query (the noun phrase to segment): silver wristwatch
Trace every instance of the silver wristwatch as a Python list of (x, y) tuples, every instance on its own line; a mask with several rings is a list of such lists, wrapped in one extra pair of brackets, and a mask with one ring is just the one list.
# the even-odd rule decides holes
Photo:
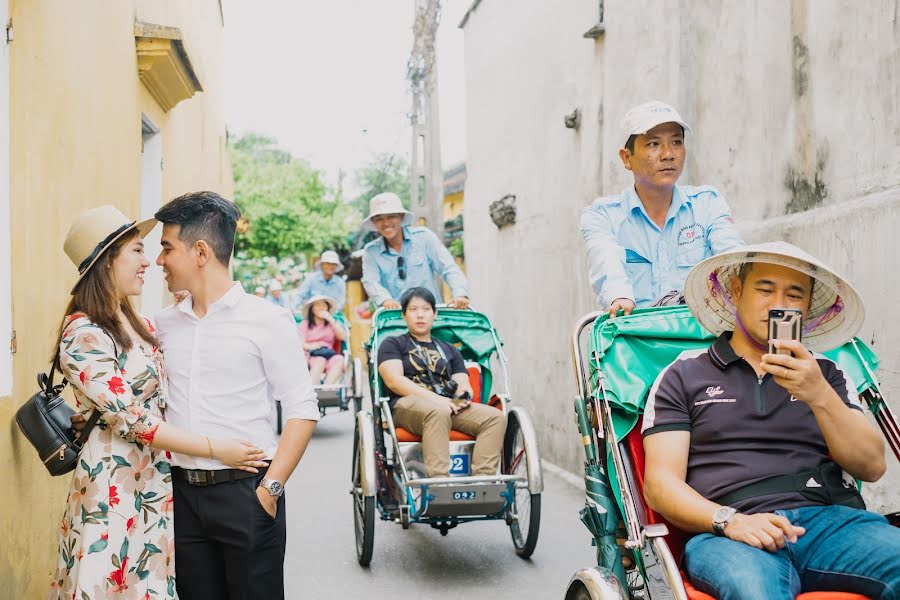
[(725, 530), (727, 526), (734, 517), (737, 512), (737, 509), (727, 506), (723, 506), (714, 511), (712, 522), (712, 529), (717, 536), (725, 536)]
[(282, 483), (276, 480), (263, 478), (260, 482), (259, 487), (266, 489), (271, 496), (276, 497), (280, 497), (283, 493), (284, 489)]

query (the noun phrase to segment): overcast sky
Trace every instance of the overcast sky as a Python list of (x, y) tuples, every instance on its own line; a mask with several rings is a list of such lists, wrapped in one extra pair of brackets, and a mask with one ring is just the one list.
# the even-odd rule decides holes
[[(262, 1), (224, 0), (226, 51), (226, 122), (233, 133), (258, 132), (276, 138), (281, 146), (327, 173), (329, 181), (335, 182), (339, 168), (350, 174), (376, 153), (391, 151), (408, 157), (411, 143), (408, 113), (411, 104), (405, 68), (412, 43), (413, 0), (268, 0)], [(438, 43), (438, 64), (443, 168), (465, 159), (465, 138), (463, 32), (456, 27), (472, 0), (444, 0)]]

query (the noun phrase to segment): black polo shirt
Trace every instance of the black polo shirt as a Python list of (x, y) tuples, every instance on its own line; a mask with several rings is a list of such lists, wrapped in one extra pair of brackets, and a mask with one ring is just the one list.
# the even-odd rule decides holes
[[(649, 393), (644, 414), (642, 434), (646, 436), (665, 431), (690, 430), (691, 436), (686, 482), (706, 498), (712, 500), (750, 484), (775, 475), (792, 474), (815, 467), (828, 460), (828, 450), (822, 433), (808, 404), (796, 400), (769, 375), (758, 377), (752, 366), (736, 354), (730, 344), (730, 332), (722, 335), (707, 349), (684, 352), (660, 374)], [(816, 504), (795, 492), (754, 497), (733, 504), (736, 509), (749, 514)], [(814, 354), (826, 380), (850, 408), (862, 410), (854, 385), (837, 365), (825, 356)]]

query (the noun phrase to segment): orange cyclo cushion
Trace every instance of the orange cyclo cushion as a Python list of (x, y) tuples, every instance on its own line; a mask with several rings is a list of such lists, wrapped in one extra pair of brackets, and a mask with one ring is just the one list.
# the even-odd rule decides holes
[[(398, 442), (421, 442), (422, 436), (416, 435), (401, 427), (395, 427)], [(449, 439), (452, 441), (474, 441), (475, 438), (467, 434), (455, 430), (451, 430)]]
[[(796, 597), (796, 600), (871, 600), (866, 596), (852, 593), (842, 592), (810, 592), (806, 593), (802, 593)], [(685, 586), (689, 600), (716, 600), (714, 597), (696, 589), (685, 578)]]

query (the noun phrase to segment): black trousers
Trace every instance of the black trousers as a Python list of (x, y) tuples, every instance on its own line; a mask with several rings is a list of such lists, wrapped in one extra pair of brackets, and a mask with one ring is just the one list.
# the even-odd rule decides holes
[(284, 600), (283, 568), (286, 542), (285, 496), (279, 498), (276, 518), (272, 519), (259, 502), (255, 490), (264, 473), (240, 480), (203, 487), (191, 485), (173, 472), (174, 500), (176, 584), (180, 600)]

